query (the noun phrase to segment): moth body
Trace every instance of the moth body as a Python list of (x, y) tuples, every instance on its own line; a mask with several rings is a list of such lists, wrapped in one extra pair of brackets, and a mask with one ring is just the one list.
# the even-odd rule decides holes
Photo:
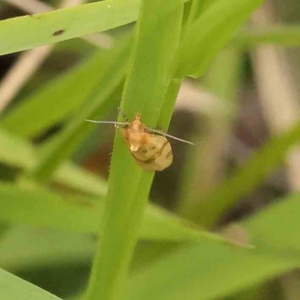
[(165, 137), (155, 134), (149, 133), (149, 129), (141, 123), (141, 115), (137, 114), (134, 121), (126, 126), (123, 130), (123, 136), (130, 150), (132, 155), (136, 161), (144, 170), (153, 171), (161, 171), (170, 166), (173, 160), (172, 150), (169, 141)]
[(154, 129), (149, 128), (141, 122), (141, 114), (136, 114), (135, 118), (133, 122), (98, 121), (92, 120), (86, 120), (90, 122), (106, 124), (113, 124), (118, 127), (123, 125), (123, 136), (133, 157), (136, 161), (144, 170), (151, 171), (162, 171), (171, 165), (173, 161), (172, 149), (170, 144), (166, 137), (167, 137), (186, 143), (193, 145), (193, 143), (159, 131)]

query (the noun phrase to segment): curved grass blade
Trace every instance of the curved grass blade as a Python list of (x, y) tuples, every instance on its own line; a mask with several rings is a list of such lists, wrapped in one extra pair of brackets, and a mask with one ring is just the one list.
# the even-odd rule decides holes
[(210, 194), (206, 197), (205, 201), (201, 201), (197, 207), (197, 213), (193, 214), (192, 219), (198, 219), (202, 225), (209, 227), (223, 215), (242, 197), (248, 194), (261, 184), (264, 179), (278, 166), (280, 165), (290, 148), (299, 142), (300, 132), (300, 124), (298, 123), (292, 127), (289, 131), (282, 135), (274, 137), (263, 147), (257, 151), (249, 158), (246, 161), (242, 167), (235, 171), (233, 175), (227, 179)]
[[(96, 198), (80, 196), (74, 196), (60, 195), (43, 189), (33, 190), (27, 190), (23, 188), (18, 188), (13, 185), (4, 184), (0, 184), (0, 206), (3, 208), (0, 212), (0, 221), (11, 224), (28, 224), (40, 227), (46, 227), (61, 230), (73, 231), (83, 233), (97, 233), (100, 229), (100, 221), (103, 215), (103, 198)], [(211, 239), (221, 243), (226, 242), (222, 237), (206, 232), (183, 220), (153, 205), (148, 205), (139, 233), (139, 238), (143, 239), (163, 241), (192, 242), (196, 242), (203, 239)]]
[(57, 10), (49, 12), (21, 17), (4, 20), (0, 22), (0, 41), (6, 41), (0, 44), (0, 55), (6, 54), (29, 49), (46, 44), (50, 44), (93, 33), (100, 32), (115, 28), (135, 21), (137, 17), (140, 0), (112, 1), (108, 0), (99, 2), (82, 5), (70, 8)]
[(250, 15), (262, 2), (261, 0), (246, 0), (242, 1), (238, 0), (218, 0), (211, 4), (197, 20), (193, 22), (193, 24), (190, 29), (186, 31), (184, 38), (180, 46), (178, 57), (179, 63), (176, 72), (176, 78), (182, 78), (189, 75), (196, 77), (201, 76), (213, 58), (225, 45), (233, 36), (242, 24), (244, 22), (248, 19)]
[(94, 119), (101, 118), (109, 108), (112, 108), (120, 100), (115, 94), (115, 92), (123, 83), (126, 70), (129, 53), (131, 46), (131, 38), (126, 37), (125, 41), (110, 53), (110, 63), (107, 64), (105, 70), (98, 80), (98, 85), (95, 85), (89, 97), (67, 125), (65, 129), (49, 143), (43, 147), (41, 162), (33, 169), (29, 175), (30, 178), (37, 182), (42, 184), (48, 181), (57, 167), (73, 153), (79, 144), (89, 132), (93, 129), (92, 125), (85, 121), (87, 118)]
[[(7, 185), (0, 185), (0, 204), (3, 208), (0, 212), (0, 220), (11, 223), (26, 223), (38, 226), (44, 226), (64, 230), (70, 230), (82, 232), (97, 232), (102, 214), (102, 203), (87, 197), (80, 197), (74, 196), (70, 197), (58, 195), (42, 189), (34, 190), (26, 190), (19, 187)], [(192, 240), (204, 237), (211, 238), (217, 241), (223, 242), (223, 239), (209, 233), (201, 231), (201, 229), (191, 228), (190, 224), (181, 219), (158, 208), (153, 205), (148, 205), (140, 230), (140, 238), (159, 240), (176, 240), (185, 241)], [(107, 188), (106, 182), (100, 178), (85, 170), (71, 163), (64, 163), (54, 174), (54, 181), (76, 190), (99, 197), (105, 196)], [(7, 134), (0, 130), (0, 161), (18, 168), (29, 170), (37, 163), (37, 151), (27, 142), (17, 137)], [(66, 217), (69, 222), (64, 222)], [(31, 206), (31, 210), (27, 209)]]
[(222, 299), (227, 296), (255, 285), (261, 284), (290, 270), (299, 268), (300, 246), (299, 232), (300, 194), (295, 194), (277, 200), (277, 202), (242, 223), (249, 237), (251, 243), (257, 246), (253, 250), (248, 251), (219, 244), (213, 244), (209, 241), (201, 242), (197, 245), (183, 247), (162, 260), (135, 274), (131, 280), (128, 292), (125, 299), (135, 300), (139, 299), (148, 300), (180, 300), (185, 299), (196, 300), (201, 299), (205, 300)]
[[(83, 261), (90, 262), (95, 249), (95, 241), (89, 235), (66, 231), (59, 231), (48, 228), (38, 228), (34, 226), (22, 224), (23, 225), (10, 225), (5, 235), (1, 238), (0, 259), (0, 265), (4, 268), (15, 273), (18, 273), (24, 271), (42, 269), (51, 267), (76, 264)], [(20, 299), (24, 298), (16, 298)]]
[(1, 299), (10, 300), (20, 299), (29, 300), (61, 300), (59, 298), (26, 281), (20, 278), (1, 269), (0, 270), (0, 295)]
[(236, 249), (223, 245), (214, 245), (209, 242), (205, 242), (194, 245), (183, 247), (157, 263), (136, 274), (131, 280), (125, 300), (136, 300), (140, 299), (147, 300), (180, 300), (184, 299), (197, 300), (201, 299), (206, 300), (217, 300), (256, 284), (264, 282), (278, 275), (293, 269), (300, 264), (296, 258), (292, 259), (277, 258), (260, 255), (251, 250), (247, 253), (244, 249)]
[[(34, 168), (38, 161), (39, 151), (32, 146), (29, 142), (0, 128), (0, 160), (1, 162), (17, 168), (23, 169), (28, 172)], [(65, 162), (61, 167), (57, 169), (53, 176), (53, 181), (67, 186), (73, 189), (81, 191), (86, 193), (100, 195), (102, 196), (106, 194), (107, 187), (105, 182), (95, 175), (69, 162)]]
[(33, 137), (43, 132), (51, 126), (64, 119), (80, 107), (91, 93), (107, 69), (107, 65), (111, 63), (112, 57), (111, 52), (100, 52), (96, 51), (92, 56), (69, 71), (47, 83), (31, 95), (23, 99), (21, 103), (8, 112), (0, 121), (0, 125), (12, 132), (21, 135), (29, 137)]

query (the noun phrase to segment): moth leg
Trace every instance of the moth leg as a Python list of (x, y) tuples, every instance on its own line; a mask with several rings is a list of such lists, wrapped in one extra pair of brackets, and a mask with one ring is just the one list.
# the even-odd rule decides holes
[(122, 111), (120, 107), (118, 107), (118, 114), (120, 114), (125, 121), (128, 122), (129, 122), (129, 120), (125, 113)]
[(160, 127), (156, 129), (148, 128), (146, 128), (147, 132), (151, 133), (152, 132), (153, 132), (163, 135), (163, 136), (167, 134), (167, 130), (163, 129)]
[(166, 134), (167, 132), (167, 130), (163, 129), (160, 127), (156, 129), (157, 131), (163, 133), (161, 134)]

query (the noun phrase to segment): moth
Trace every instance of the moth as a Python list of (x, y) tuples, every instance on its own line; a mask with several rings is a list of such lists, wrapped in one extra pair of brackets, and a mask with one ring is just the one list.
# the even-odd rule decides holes
[(134, 159), (145, 171), (162, 171), (171, 165), (173, 161), (173, 157), (171, 145), (166, 137), (167, 137), (186, 143), (193, 145), (193, 143), (148, 127), (141, 122), (141, 114), (136, 114), (135, 118), (133, 122), (98, 121), (92, 120), (85, 120), (91, 122), (96, 123), (113, 124), (117, 127), (123, 126), (123, 136)]

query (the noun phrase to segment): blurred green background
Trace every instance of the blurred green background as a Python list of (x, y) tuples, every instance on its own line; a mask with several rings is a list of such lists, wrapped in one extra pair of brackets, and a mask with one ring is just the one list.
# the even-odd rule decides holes
[[(222, 29), (233, 28), (232, 36), (224, 48), (225, 40), (217, 40), (214, 45), (204, 33), (199, 49), (183, 52), (178, 73), (184, 77), (176, 101), (168, 133), (193, 142), (193, 146), (170, 140), (173, 151), (174, 161), (170, 168), (155, 174), (149, 197), (150, 201), (143, 219), (125, 287), (124, 299), (156, 299), (162, 300), (201, 299), (252, 300), (256, 299), (293, 300), (300, 299), (300, 203), (300, 151), (297, 145), (300, 135), (299, 71), (300, 19), (300, 2), (293, 0), (268, 0), (253, 13), (244, 11), (246, 21), (240, 29), (230, 18), (206, 31), (212, 35), (223, 36)], [(85, 114), (99, 120), (118, 120), (117, 109), (121, 102), (125, 76), (131, 73), (126, 60), (133, 55), (131, 39), (138, 13), (137, 1), (124, 1), (124, 7), (106, 20), (103, 13), (103, 31), (88, 36), (82, 33), (102, 30), (86, 29), (82, 24), (76, 39), (55, 40), (66, 33), (52, 30), (53, 19), (45, 21), (39, 37), (37, 26), (23, 38), (22, 28), (18, 32), (17, 22), (0, 27), (0, 36), (13, 40), (5, 49), (5, 39), (1, 39), (0, 75), (0, 268), (9, 272), (63, 299), (79, 299), (86, 288), (97, 243), (97, 232), (100, 227), (115, 133), (122, 131), (109, 125), (83, 124)], [(64, 6), (81, 5), (84, 1), (68, 1), (6, 0), (0, 2), (0, 19), (4, 20), (30, 14), (40, 13)], [(189, 29), (203, 16), (203, 21), (214, 8), (222, 16), (222, 5), (230, 7), (225, 0), (195, 1), (185, 2), (182, 35), (189, 38)], [(26, 294), (12, 278), (0, 273), (0, 291), (5, 299), (49, 299)], [(159, 129), (167, 127), (168, 116), (152, 121), (149, 109), (145, 114), (145, 123)], [(65, 16), (67, 35), (73, 23), (80, 22), (79, 9)], [(119, 177), (132, 171), (125, 170), (133, 161), (123, 165), (120, 157)], [(15, 286), (17, 296), (5, 294), (6, 285)], [(134, 116), (136, 106), (128, 104), (130, 119)], [(51, 34), (44, 41), (42, 34), (46, 29), (51, 26)], [(184, 74), (185, 68), (199, 65), (193, 72)], [(107, 1), (113, 8), (119, 6), (118, 1)], [(125, 185), (129, 189), (136, 183), (128, 181)], [(39, 25), (24, 24), (27, 30)], [(93, 10), (89, 10), (92, 25)], [(42, 43), (48, 46), (34, 48)], [(145, 63), (145, 73), (149, 66)]]

